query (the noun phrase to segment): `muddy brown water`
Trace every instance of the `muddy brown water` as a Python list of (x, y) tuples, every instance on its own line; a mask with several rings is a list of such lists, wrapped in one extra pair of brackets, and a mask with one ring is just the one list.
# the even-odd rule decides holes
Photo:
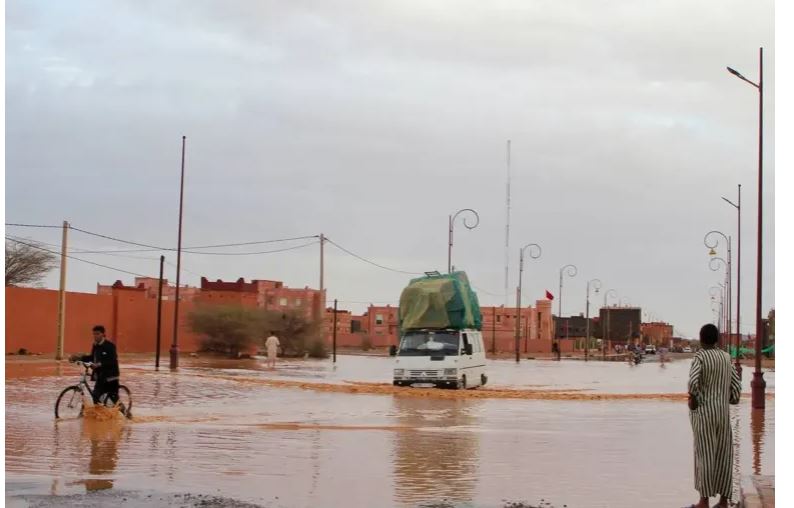
[[(265, 506), (409, 507), (430, 505), (492, 507), (520, 501), (539, 505), (542, 500), (556, 507), (633, 507), (682, 506), (694, 500), (692, 438), (683, 397), (690, 360), (632, 366), (623, 363), (562, 361), (489, 362), (490, 385), (482, 393), (426, 390), (395, 390), (389, 385), (390, 359), (342, 356), (335, 367), (327, 361), (283, 362), (275, 372), (267, 371), (262, 360), (183, 359), (179, 372), (154, 372), (149, 360), (133, 357), (122, 364), (123, 383), (132, 389), (135, 408), (133, 421), (54, 420), (53, 405), (60, 389), (77, 381), (78, 369), (46, 360), (10, 360), (6, 362), (6, 500), (35, 495), (152, 491), (161, 494), (185, 493), (223, 497)], [(753, 412), (746, 397), (732, 412), (738, 452), (735, 469), (743, 473), (774, 474), (774, 395), (769, 396), (765, 413)], [(769, 391), (774, 393), (774, 372), (765, 373)], [(749, 393), (749, 368), (744, 371), (745, 393)]]

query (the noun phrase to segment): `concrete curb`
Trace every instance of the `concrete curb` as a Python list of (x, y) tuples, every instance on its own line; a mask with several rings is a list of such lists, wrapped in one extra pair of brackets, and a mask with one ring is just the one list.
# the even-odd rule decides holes
[(774, 486), (775, 476), (742, 476), (741, 483), (740, 508), (774, 508), (775, 504)]

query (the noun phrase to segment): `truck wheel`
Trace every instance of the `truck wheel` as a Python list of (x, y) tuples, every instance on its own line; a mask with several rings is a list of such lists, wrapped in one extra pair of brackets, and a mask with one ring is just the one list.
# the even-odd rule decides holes
[(485, 386), (487, 383), (488, 379), (486, 375), (484, 374), (482, 374), (481, 377), (481, 386)]
[(461, 379), (458, 383), (457, 388), (459, 389), (463, 389), (463, 390), (467, 389), (467, 382), (466, 377), (464, 374)]

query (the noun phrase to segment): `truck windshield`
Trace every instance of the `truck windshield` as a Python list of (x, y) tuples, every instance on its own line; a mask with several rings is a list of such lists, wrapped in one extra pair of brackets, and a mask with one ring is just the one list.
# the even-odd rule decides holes
[(459, 355), (459, 344), (460, 340), (458, 332), (409, 332), (404, 335), (401, 340), (398, 355), (403, 356), (424, 356)]

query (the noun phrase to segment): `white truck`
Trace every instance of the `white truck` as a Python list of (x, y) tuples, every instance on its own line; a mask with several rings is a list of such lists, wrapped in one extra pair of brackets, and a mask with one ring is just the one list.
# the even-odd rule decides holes
[(465, 389), (482, 386), (487, 384), (485, 349), (481, 332), (473, 329), (453, 330), (410, 330), (401, 337), (399, 347), (392, 347), (392, 354), (396, 357), (392, 380), (395, 386), (442, 387)]

